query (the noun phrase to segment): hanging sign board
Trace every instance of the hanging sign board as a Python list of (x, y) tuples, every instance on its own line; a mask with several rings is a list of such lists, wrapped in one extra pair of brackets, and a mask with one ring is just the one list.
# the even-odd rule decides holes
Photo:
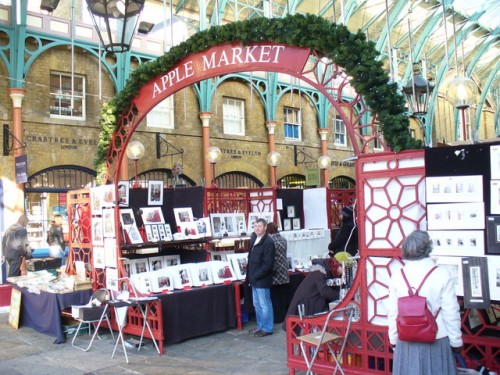
[(306, 169), (306, 186), (319, 186), (320, 184), (320, 172), (318, 168), (312, 168), (310, 169)]
[(15, 163), (16, 179), (16, 183), (25, 183), (28, 181), (27, 164), (27, 155), (20, 155), (22, 156), (15, 157)]

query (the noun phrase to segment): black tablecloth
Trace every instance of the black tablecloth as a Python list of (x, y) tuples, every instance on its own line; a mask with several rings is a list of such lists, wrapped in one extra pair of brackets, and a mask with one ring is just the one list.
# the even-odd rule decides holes
[(163, 322), (165, 341), (167, 345), (180, 342), (187, 339), (225, 330), (236, 327), (236, 319), (234, 286), (231, 284), (223, 284), (204, 287), (194, 288), (190, 290), (176, 291), (169, 294), (163, 294), (158, 296), (162, 303), (163, 317)]
[(65, 308), (75, 305), (87, 304), (90, 300), (91, 292), (90, 290), (79, 291), (62, 294), (43, 292), (39, 294), (29, 292), (28, 289), (19, 287), (16, 284), (12, 287), (22, 292), (21, 305), (21, 314), (20, 321), (22, 326), (26, 326), (34, 329), (40, 332), (57, 338), (54, 343), (59, 344), (65, 342), (65, 338), (62, 325), (61, 316), (61, 311)]

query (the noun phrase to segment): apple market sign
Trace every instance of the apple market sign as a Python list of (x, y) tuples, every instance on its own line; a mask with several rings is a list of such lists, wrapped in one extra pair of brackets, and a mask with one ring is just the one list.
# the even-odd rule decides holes
[(278, 44), (253, 44), (245, 47), (235, 43), (218, 45), (200, 53), (194, 54), (189, 56), (167, 72), (150, 81), (141, 88), (134, 102), (139, 112), (144, 113), (148, 112), (150, 108), (182, 88), (205, 79), (220, 75), (245, 71), (277, 71), (297, 74), (302, 72), (311, 51), (307, 49)]

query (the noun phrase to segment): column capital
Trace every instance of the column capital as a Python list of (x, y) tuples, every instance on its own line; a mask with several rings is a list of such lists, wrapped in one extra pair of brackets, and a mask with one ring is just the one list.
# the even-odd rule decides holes
[(327, 128), (319, 128), (318, 131), (320, 138), (321, 141), (325, 141), (327, 140), (327, 136), (329, 132), (329, 129)]
[(268, 134), (273, 135), (275, 134), (275, 129), (277, 125), (277, 121), (271, 120), (273, 121), (266, 121), (265, 124), (268, 130)]
[(202, 126), (208, 128), (210, 124), (210, 121), (212, 117), (212, 112), (199, 112), (199, 118), (200, 118), (202, 122)]
[(22, 106), (22, 102), (25, 95), (25, 89), (21, 88), (11, 88), (9, 89), (10, 93), (10, 96), (13, 102), (13, 107), (15, 108), (19, 108)]

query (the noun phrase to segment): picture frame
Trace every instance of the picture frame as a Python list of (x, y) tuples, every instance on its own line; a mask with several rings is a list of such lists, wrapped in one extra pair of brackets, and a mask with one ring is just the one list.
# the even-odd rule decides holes
[(280, 211), (277, 211), (277, 227), (278, 231), (282, 231), (283, 230), (282, 226), (282, 222), (281, 215)]
[(292, 206), (287, 206), (287, 218), (295, 218), (295, 206), (291, 205)]
[(438, 255), (436, 256), (480, 256), (484, 255), (485, 248), (484, 237), (484, 232), (480, 230), (461, 230), (463, 231), (446, 230), (434, 231), (430, 230), (428, 233), (433, 243), (433, 249), (430, 256)]
[(115, 186), (114, 184), (106, 184), (108, 185), (104, 185), (100, 186), (101, 198), (101, 207), (106, 207), (110, 208), (114, 206), (116, 201)]
[(292, 229), (295, 230), (299, 230), (301, 229), (301, 225), (300, 218), (293, 218), (292, 221)]
[(249, 213), (248, 218), (248, 228), (247, 232), (248, 234), (253, 232), (255, 223), (259, 218), (263, 218), (266, 222), (267, 223), (272, 222), (274, 219), (274, 211), (269, 211), (271, 212), (253, 212)]
[(146, 234), (147, 241), (150, 242), (156, 242), (156, 241), (153, 235), (152, 229), (152, 225), (150, 224), (146, 225), (144, 225), (145, 230)]
[(246, 276), (248, 265), (248, 254), (246, 253), (236, 253), (232, 254), (227, 254), (227, 259), (231, 264), (234, 271), (235, 276), (237, 280), (243, 280), (247, 277)]
[(205, 217), (199, 219), (195, 222), (197, 227), (198, 235), (201, 237), (211, 237), (212, 235), (212, 231), (211, 227), (210, 218), (209, 217)]
[(159, 293), (167, 291), (174, 291), (174, 279), (173, 281), (174, 276), (171, 270), (167, 269), (159, 269), (161, 270), (153, 271), (149, 272), (149, 276), (151, 283), (151, 289), (153, 293)]
[(182, 208), (175, 208), (173, 209), (176, 223), (177, 226), (181, 226), (181, 224), (185, 223), (194, 222), (192, 208), (190, 207), (184, 207)]
[(98, 186), (90, 188), (90, 203), (91, 211), (92, 215), (101, 215), (102, 211), (101, 196), (102, 198), (101, 186)]
[(130, 279), (133, 286), (139, 293), (143, 294), (147, 294), (152, 293), (152, 285), (151, 278), (149, 272), (144, 272), (140, 273), (135, 273), (130, 276)]
[(464, 230), (485, 229), (485, 210), (483, 202), (476, 202), (472, 203), (460, 203), (438, 204), (427, 204), (427, 230)]
[(164, 263), (164, 257), (162, 256), (158, 256), (156, 257), (152, 257), (148, 258), (149, 264), (149, 271), (151, 272), (160, 270), (164, 268), (165, 268)]
[(93, 266), (94, 268), (98, 268), (101, 269), (105, 268), (105, 252), (104, 247), (98, 246), (94, 246), (92, 250)]
[(284, 219), (283, 221), (284, 227), (284, 231), (290, 231), (292, 227), (291, 224), (291, 219)]
[(211, 225), (213, 237), (217, 238), (222, 237), (224, 232), (225, 232), (225, 222), (223, 218), (222, 214), (210, 214)]
[(116, 239), (114, 238), (105, 238), (104, 241), (104, 257), (105, 265), (106, 267), (117, 268), (117, 262), (118, 256), (117, 258)]
[(245, 216), (243, 213), (235, 213), (234, 216), (235, 231), (235, 235), (239, 236), (246, 235), (247, 233), (247, 228)]
[(234, 254), (234, 250), (230, 250), (214, 251), (210, 250), (210, 259), (213, 261), (222, 261), (227, 262), (228, 260), (227, 256), (231, 254)]
[(150, 224), (149, 226), (151, 227), (152, 235), (154, 242), (158, 242), (160, 240), (160, 236), (159, 232), (158, 227), (162, 225), (162, 224), (157, 225), (155, 224)]
[(491, 215), (500, 214), (500, 180), (493, 180), (491, 181), (490, 182), (490, 211)]
[(130, 182), (125, 180), (120, 180), (118, 183), (118, 202), (120, 206), (124, 206), (125, 207), (129, 206), (130, 185)]
[(118, 292), (119, 290), (118, 275), (118, 271), (116, 268), (106, 267), (105, 273), (106, 275), (106, 287), (108, 290)]
[(164, 186), (163, 181), (159, 180), (150, 180), (148, 184), (148, 205), (163, 205), (163, 188)]
[(141, 215), (144, 225), (149, 224), (164, 224), (165, 222), (163, 214), (161, 207), (142, 207), (141, 210), (142, 210), (142, 214)]
[(163, 224), (163, 226), (165, 233), (165, 241), (172, 241), (173, 238), (171, 229), (169, 224)]
[(429, 177), (426, 178), (426, 203), (444, 203), (453, 202), (457, 203), (476, 202), (483, 202), (483, 180), (482, 175), (469, 175), (465, 176), (451, 176)]
[(122, 263), (126, 273), (126, 275), (130, 277), (134, 272), (135, 271), (134, 266), (134, 261), (127, 258), (122, 258)]
[[(496, 256), (487, 256), (487, 263), (489, 279), (489, 292), (491, 301), (500, 301), (500, 257)], [(497, 318), (500, 318), (500, 310), (494, 312), (498, 315)]]
[(449, 273), (454, 283), (455, 288), (455, 292), (457, 296), (464, 296), (464, 285), (462, 265), (462, 257), (446, 256), (440, 256), (438, 257), (433, 257), (438, 265), (442, 268), (446, 269)]
[(490, 145), (490, 171), (491, 179), (494, 180), (499, 180), (500, 178), (500, 145)]
[(140, 244), (144, 242), (138, 230), (134, 213), (132, 209), (120, 209), (120, 221), (122, 226), (122, 230), (126, 233), (131, 244)]
[(173, 277), (174, 285), (174, 289), (183, 289), (187, 288), (192, 287), (192, 276), (190, 271), (190, 267), (185, 264), (180, 264), (180, 265), (169, 267), (169, 271), (172, 273)]
[(102, 210), (103, 230), (103, 236), (106, 237), (115, 237), (115, 222), (114, 209), (111, 208), (107, 208)]
[(210, 267), (212, 272), (212, 276), (214, 284), (221, 284), (225, 282), (230, 282), (236, 280), (231, 264), (227, 261), (210, 261)]
[(166, 234), (164, 226), (164, 225), (159, 224), (158, 227), (159, 237), (160, 241), (166, 241)]
[(210, 266), (210, 262), (200, 262), (198, 263), (192, 263), (186, 264), (190, 267), (190, 271), (192, 278), (192, 286), (205, 286), (213, 284), (212, 274)]
[(104, 244), (104, 237), (102, 221), (102, 217), (92, 217), (91, 221), (92, 231), (91, 230), (92, 236), (92, 244), (95, 246), (103, 246)]
[(134, 262), (134, 273), (132, 274), (138, 274), (142, 273), (149, 272), (149, 263), (147, 258), (143, 258), (139, 259), (135, 259)]
[(170, 267), (180, 265), (181, 263), (180, 255), (165, 255), (164, 257), (163, 255), (164, 261), (164, 266), (166, 267)]

